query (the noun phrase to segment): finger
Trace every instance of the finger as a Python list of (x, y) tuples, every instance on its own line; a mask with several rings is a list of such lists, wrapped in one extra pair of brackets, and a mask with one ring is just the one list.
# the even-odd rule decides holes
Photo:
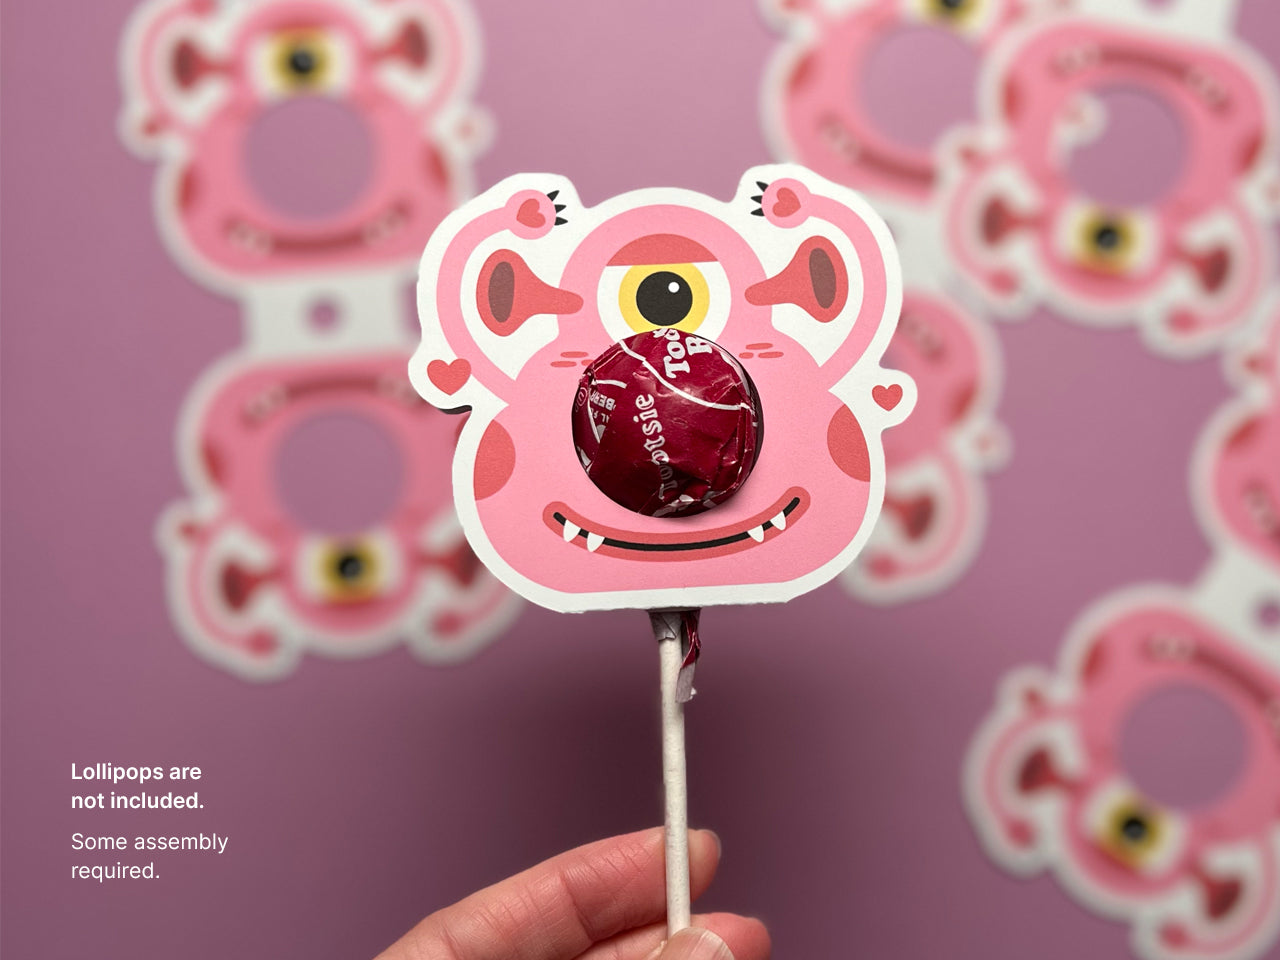
[[(714, 913), (703, 915), (695, 915), (692, 921), (693, 927), (712, 931), (728, 946), (734, 960), (767, 960), (771, 955), (771, 942), (767, 930), (759, 920), (726, 913)], [(655, 954), (667, 938), (667, 929), (664, 922), (624, 932), (590, 949), (577, 960), (655, 960)], [(658, 960), (672, 960), (665, 954), (660, 954)], [(672, 946), (684, 949), (683, 943)]]
[[(665, 916), (664, 832), (659, 828), (600, 841), (566, 852), (431, 915), (380, 956), (377, 960), (415, 960), (420, 957), (442, 960), (570, 960), (594, 945), (632, 927), (647, 925)], [(719, 860), (719, 841), (710, 831), (689, 831), (691, 890), (696, 897), (709, 886)]]

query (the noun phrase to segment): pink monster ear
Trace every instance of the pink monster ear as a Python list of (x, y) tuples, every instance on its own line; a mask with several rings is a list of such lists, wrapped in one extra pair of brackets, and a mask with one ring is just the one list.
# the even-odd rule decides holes
[(427, 30), (419, 22), (411, 20), (404, 24), (390, 43), (375, 53), (378, 60), (398, 60), (415, 70), (421, 70), (427, 66), (431, 59), (433, 52)]
[(172, 52), (169, 66), (175, 85), (185, 93), (192, 90), (209, 77), (226, 73), (225, 65), (212, 60), (203, 53), (193, 40), (184, 38), (176, 44)]
[(848, 273), (843, 260), (834, 244), (824, 237), (816, 236), (804, 241), (788, 265), (779, 274), (751, 286), (745, 293), (747, 301), (753, 305), (766, 306), (789, 303), (799, 306), (818, 321), (826, 323), (835, 319), (845, 307), (849, 290)]
[(582, 296), (551, 286), (540, 280), (516, 252), (504, 249), (494, 252), (481, 268), (476, 288), (476, 302), (481, 319), (490, 331), (500, 336), (509, 336), (532, 316), (547, 314), (562, 315), (576, 313), (583, 305)]
[(217, 13), (216, 5), (208, 0), (177, 0), (173, 2), (157, 2), (141, 7), (130, 21), (122, 51), (127, 93), (125, 109), (126, 132), (145, 141), (168, 131), (190, 135), (174, 106), (173, 100), (192, 91), (209, 77), (225, 74), (226, 66), (209, 57), (192, 39)]

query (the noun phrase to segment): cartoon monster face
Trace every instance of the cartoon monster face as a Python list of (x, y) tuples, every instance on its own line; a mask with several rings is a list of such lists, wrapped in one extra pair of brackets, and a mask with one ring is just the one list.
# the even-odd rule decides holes
[[(1082, 19), (1064, 18), (1017, 41), (989, 82), (982, 131), (961, 149), (961, 171), (952, 184), (948, 217), (948, 238), (961, 263), (997, 300), (1020, 305), (1044, 296), (1090, 320), (1136, 314), (1174, 347), (1203, 343), (1239, 320), (1259, 293), (1268, 243), (1258, 221), (1261, 207), (1254, 197), (1273, 162), (1275, 130), (1263, 98), (1270, 92), (1246, 51), (1229, 56), (1207, 46)], [(1101, 159), (1099, 136), (1118, 136), (1151, 122), (1150, 139)]]
[[(682, 603), (695, 591), (699, 604), (760, 599), (772, 590), (798, 593), (828, 579), (845, 564), (877, 511), (882, 485), (879, 429), (905, 415), (915, 396), (910, 380), (876, 367), (897, 315), (901, 287), (885, 227), (856, 196), (791, 167), (750, 170), (738, 199), (728, 206), (685, 191), (641, 191), (583, 211), (563, 179), (527, 177), (501, 184), (447, 220), (426, 250), (419, 292), (425, 339), (410, 369), (416, 386), (436, 405), (474, 409), (459, 444), (454, 475), (459, 514), (482, 559), (522, 593), (561, 610)], [(733, 499), (704, 514), (677, 518), (643, 517), (613, 503), (588, 479), (575, 455), (570, 414), (583, 368), (615, 341), (649, 330), (662, 337), (670, 326), (716, 342), (740, 358), (760, 393), (766, 428), (754, 473)], [(641, 293), (653, 286), (653, 277), (685, 294), (677, 311)]]
[(1280, 673), (1181, 605), (1174, 595), (1114, 601), (1079, 638), (1061, 674), (1053, 678), (1034, 672), (1011, 677), (976, 742), (966, 769), (969, 807), (993, 856), (1017, 870), (1052, 866), (1071, 890), (1102, 911), (1130, 918), (1143, 956), (1255, 956), (1274, 932), (1280, 900), (1275, 833), (1280, 812), (1280, 748), (1276, 718), (1280, 703)]
[(464, 539), (451, 509), (447, 476), (440, 459), (452, 449), (457, 422), (421, 402), (403, 377), (405, 356), (397, 352), (363, 359), (266, 363), (214, 377), (188, 422), (187, 465), (197, 499), (174, 507), (162, 525), (162, 539), (170, 560), (171, 597), (190, 640), (206, 655), (252, 677), (275, 676), (290, 668), (304, 648), (336, 655), (366, 654), (404, 636), (422, 656), (434, 660), (464, 654), (502, 624), (510, 611), (509, 594), (484, 570)]
[[(971, 118), (977, 96), (977, 62), (988, 42), (1022, 12), (1025, 3), (1014, 0), (864, 0), (835, 9), (821, 0), (805, 3), (769, 3), (790, 16), (787, 26), (795, 39), (780, 55), (765, 95), (780, 155), (793, 158), (835, 181), (919, 203), (930, 198), (937, 178), (937, 145), (948, 128)], [(891, 87), (897, 99), (893, 112), (879, 105), (879, 96)], [(930, 71), (919, 71), (920, 62), (930, 62)], [(905, 117), (913, 121), (908, 129), (901, 129)]]
[(976, 544), (985, 514), (985, 499), (979, 474), (998, 465), (1006, 445), (1003, 432), (994, 418), (1000, 375), (998, 350), (989, 333), (974, 320), (928, 293), (907, 289), (898, 328), (886, 354), (887, 363), (910, 374), (919, 388), (919, 399), (910, 419), (884, 436), (888, 479), (884, 512), (864, 552), (849, 570), (850, 584), (860, 596), (874, 602), (901, 598), (947, 579), (963, 567)]
[(125, 118), (126, 134), (140, 152), (159, 152), (163, 163), (156, 199), (168, 238), (200, 267), (224, 278), (264, 278), (343, 267), (366, 268), (413, 261), (434, 227), (465, 190), (467, 180), (457, 135), (440, 122), (447, 116), (456, 128), (472, 123), (447, 111), (464, 94), (477, 52), (463, 13), (449, 0), (393, 0), (375, 5), (341, 0), (273, 0), (263, 3), (163, 0), (145, 7), (134, 19), (123, 56), (129, 96)]

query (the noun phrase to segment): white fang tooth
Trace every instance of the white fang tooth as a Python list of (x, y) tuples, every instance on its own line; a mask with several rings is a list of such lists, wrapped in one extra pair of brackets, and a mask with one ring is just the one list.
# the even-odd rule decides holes
[(581, 528), (567, 519), (563, 523), (563, 537), (565, 542), (572, 542), (578, 535)]
[(595, 552), (599, 546), (603, 543), (604, 539), (603, 535), (595, 533), (589, 532), (587, 536), (587, 548), (589, 552)]
[(764, 538), (764, 534), (763, 525), (756, 525), (745, 532), (754, 540), (759, 543), (763, 542)]
[(774, 528), (780, 531), (785, 530), (787, 519), (784, 511), (781, 511), (770, 520)]

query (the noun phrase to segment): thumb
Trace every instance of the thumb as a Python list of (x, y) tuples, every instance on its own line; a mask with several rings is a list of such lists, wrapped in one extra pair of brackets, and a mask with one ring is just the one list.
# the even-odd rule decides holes
[(654, 960), (734, 960), (733, 955), (723, 940), (713, 932), (704, 928), (687, 928), (679, 931), (666, 942), (659, 953), (655, 955)]

